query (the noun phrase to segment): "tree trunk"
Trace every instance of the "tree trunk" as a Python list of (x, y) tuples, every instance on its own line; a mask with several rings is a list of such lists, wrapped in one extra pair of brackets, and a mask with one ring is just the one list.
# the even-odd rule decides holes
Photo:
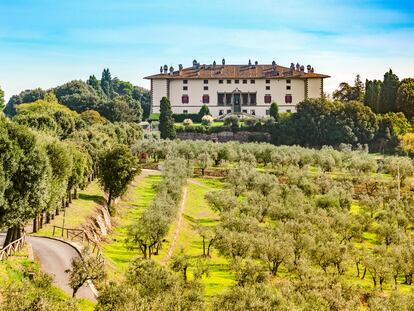
[(205, 242), (205, 238), (203, 235), (202, 239), (203, 247), (203, 257), (206, 257), (206, 251)]
[(205, 170), (205, 168), (200, 169), (202, 170), (202, 176), (204, 176)]
[(365, 266), (363, 274), (361, 278), (363, 280), (365, 278), (366, 272), (367, 270)]
[(215, 238), (214, 238), (210, 240), (207, 248), (207, 257), (210, 257), (210, 251), (211, 247), (213, 244), (215, 240)]
[(108, 212), (111, 205), (112, 197), (112, 192), (110, 191), (108, 195), (107, 205), (108, 207)]
[(35, 233), (38, 231), (38, 216), (36, 215), (33, 220), (33, 226), (32, 230), (34, 234)]
[(15, 227), (8, 228), (5, 241), (4, 240), (3, 248), (5, 247), (14, 241), (20, 238), (21, 236), (21, 228), (18, 226), (13, 226)]
[(68, 192), (67, 196), (69, 204), (72, 203), (71, 188)]
[(359, 263), (357, 261), (356, 265), (357, 271), (357, 277), (361, 276), (360, 275)]
[(39, 220), (39, 228), (40, 230), (43, 226), (44, 219), (44, 215), (43, 211), (40, 215)]
[(184, 282), (187, 282), (187, 267), (184, 267), (183, 272)]
[(45, 223), (48, 224), (49, 224), (51, 219), (51, 215), (49, 211), (47, 212), (46, 213), (46, 219)]
[(78, 198), (78, 193), (77, 188), (74, 189), (73, 198), (76, 199)]
[(276, 276), (278, 271), (279, 265), (280, 267), (281, 262), (277, 261), (273, 261), (275, 262), (272, 262), (272, 271), (271, 271), (273, 276)]

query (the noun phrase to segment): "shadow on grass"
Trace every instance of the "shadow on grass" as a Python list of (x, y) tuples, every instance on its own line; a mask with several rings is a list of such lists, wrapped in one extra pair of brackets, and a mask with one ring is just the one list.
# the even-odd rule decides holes
[(94, 202), (99, 204), (103, 204), (105, 203), (105, 199), (102, 196), (98, 195), (89, 195), (84, 193), (80, 193), (79, 195), (79, 199), (84, 200), (90, 201), (94, 201)]

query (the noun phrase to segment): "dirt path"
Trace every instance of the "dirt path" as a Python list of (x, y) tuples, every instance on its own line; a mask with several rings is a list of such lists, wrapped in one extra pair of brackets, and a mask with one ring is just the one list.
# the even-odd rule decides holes
[(183, 190), (183, 195), (180, 208), (178, 212), (177, 221), (172, 241), (170, 245), (167, 253), (165, 258), (162, 261), (164, 265), (169, 261), (176, 247), (177, 241), (180, 231), (182, 223), (184, 210), (187, 197), (187, 195), (188, 189), (186, 185)]

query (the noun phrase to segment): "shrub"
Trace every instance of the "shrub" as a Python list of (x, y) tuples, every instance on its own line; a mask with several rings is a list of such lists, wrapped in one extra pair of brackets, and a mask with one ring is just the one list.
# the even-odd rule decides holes
[(193, 125), (193, 121), (191, 119), (187, 118), (188, 119), (184, 119), (182, 123), (183, 123), (184, 126), (188, 126)]
[(182, 123), (185, 119), (190, 119), (194, 122), (192, 123), (200, 123), (201, 121), (201, 117), (196, 113), (186, 113), (184, 114), (173, 114), (174, 121), (178, 123)]
[(201, 120), (203, 125), (208, 126), (210, 126), (213, 122), (213, 117), (209, 115), (204, 115)]
[(224, 125), (226, 126), (230, 126), (230, 127), (232, 131), (236, 131), (239, 127), (240, 123), (239, 118), (236, 116), (230, 116), (224, 120)]

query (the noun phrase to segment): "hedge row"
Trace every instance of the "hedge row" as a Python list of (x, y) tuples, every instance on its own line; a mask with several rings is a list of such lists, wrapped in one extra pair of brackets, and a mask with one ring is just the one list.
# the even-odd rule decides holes
[(173, 119), (174, 117), (175, 122), (180, 123), (181, 123), (186, 119), (190, 119), (195, 123), (201, 123), (201, 118), (199, 114), (195, 113), (192, 113), (188, 114), (173, 114)]
[(262, 124), (258, 124), (254, 126), (247, 126), (243, 125), (239, 127), (232, 127), (231, 125), (215, 126), (206, 126), (199, 124), (195, 125), (186, 126), (180, 125), (175, 125), (176, 133), (201, 133), (208, 134), (224, 132), (240, 132), (245, 131), (262, 133), (265, 132), (271, 132), (271, 126)]

